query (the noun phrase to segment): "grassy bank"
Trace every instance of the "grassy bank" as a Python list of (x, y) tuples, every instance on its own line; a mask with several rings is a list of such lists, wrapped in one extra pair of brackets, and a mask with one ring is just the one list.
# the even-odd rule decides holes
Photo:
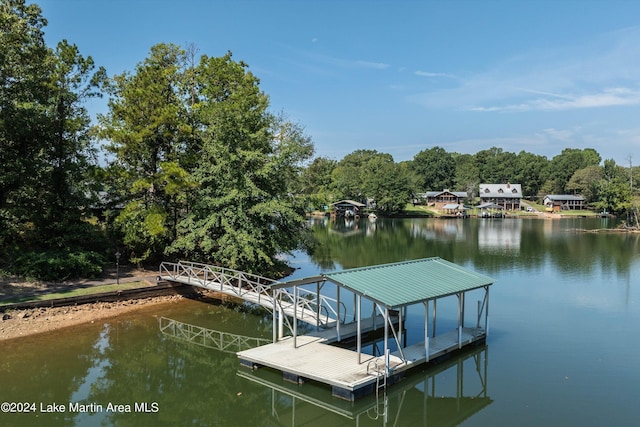
[(62, 291), (54, 292), (45, 292), (28, 295), (18, 296), (0, 301), (0, 307), (20, 303), (42, 301), (64, 298), (68, 298), (92, 295), (96, 295), (109, 292), (113, 292), (153, 286), (148, 281), (136, 281), (120, 284), (111, 284), (81, 287), (73, 287)]

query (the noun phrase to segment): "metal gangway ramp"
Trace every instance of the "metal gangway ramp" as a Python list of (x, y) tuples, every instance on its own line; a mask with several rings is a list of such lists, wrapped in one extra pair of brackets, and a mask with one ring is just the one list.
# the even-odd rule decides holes
[[(207, 264), (183, 261), (175, 262), (161, 262), (159, 270), (159, 279), (199, 287), (241, 299), (248, 302), (259, 305), (278, 315), (281, 322), (285, 321), (289, 330), (293, 331), (295, 327), (288, 318), (300, 320), (318, 328), (328, 328), (335, 326), (338, 315), (338, 309), (339, 305), (337, 300), (300, 287), (289, 288), (283, 287), (273, 288), (274, 284), (280, 285), (284, 283), (269, 278), (232, 269)], [(279, 336), (283, 337), (281, 327)]]

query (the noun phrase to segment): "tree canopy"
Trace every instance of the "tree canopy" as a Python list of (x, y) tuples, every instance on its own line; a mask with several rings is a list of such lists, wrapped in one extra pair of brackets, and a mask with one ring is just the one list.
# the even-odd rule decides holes
[[(53, 47), (46, 46), (43, 30), (47, 24), (40, 8), (23, 0), (0, 0), (0, 170), (0, 270), (41, 279), (60, 279), (97, 274), (117, 250), (134, 263), (155, 263), (166, 258), (186, 258), (264, 274), (282, 269), (279, 255), (310, 244), (304, 211), (320, 209), (339, 199), (355, 199), (382, 213), (391, 214), (401, 211), (412, 196), (430, 190), (465, 191), (472, 200), (480, 183), (521, 183), (525, 197), (536, 199), (547, 193), (582, 193), (594, 207), (621, 215), (633, 207), (632, 181), (640, 176), (639, 168), (623, 168), (611, 160), (604, 160), (593, 148), (567, 148), (551, 159), (523, 151), (516, 154), (494, 146), (474, 154), (449, 152), (438, 146), (426, 147), (409, 160), (397, 163), (390, 154), (359, 148), (341, 159), (313, 158), (314, 146), (303, 126), (270, 111), (269, 98), (246, 62), (234, 60), (231, 51), (221, 56), (196, 55), (196, 47), (157, 43), (134, 69), (112, 77), (72, 43), (63, 39)], [(108, 110), (93, 123), (85, 106), (87, 99), (108, 95)], [(107, 161), (99, 164), (96, 153), (108, 151)]]

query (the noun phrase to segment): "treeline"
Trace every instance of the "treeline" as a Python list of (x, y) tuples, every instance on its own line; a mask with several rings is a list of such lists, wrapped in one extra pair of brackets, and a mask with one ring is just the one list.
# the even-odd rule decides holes
[[(244, 62), (233, 60), (230, 52), (221, 57), (197, 56), (194, 48), (183, 49), (170, 43), (153, 46), (148, 56), (133, 71), (110, 77), (89, 58), (81, 55), (76, 46), (63, 40), (54, 48), (47, 47), (42, 34), (47, 22), (36, 4), (26, 5), (24, 0), (0, 0), (0, 265), (7, 272), (40, 279), (60, 279), (76, 276), (90, 276), (101, 272), (105, 262), (113, 263), (116, 251), (123, 255), (121, 262), (156, 263), (165, 257), (216, 263), (248, 271), (266, 273), (281, 269), (275, 255), (301, 247), (308, 240), (304, 217), (306, 202), (292, 190), (303, 163), (313, 156), (313, 145), (301, 126), (269, 111), (268, 96), (259, 89), (259, 81)], [(108, 111), (93, 124), (83, 104), (88, 98), (108, 95)], [(99, 166), (96, 155), (102, 150), (110, 152), (108, 164)]]
[(399, 212), (415, 195), (429, 191), (440, 191), (444, 189), (467, 192), (470, 201), (478, 197), (479, 183), (516, 183), (522, 185), (523, 196), (531, 200), (541, 200), (546, 194), (578, 194), (584, 196), (588, 204), (595, 209), (620, 214), (632, 208), (631, 173), (635, 182), (640, 178), (640, 169), (636, 167), (632, 169), (617, 165), (614, 160), (605, 160), (601, 166), (602, 158), (596, 150), (567, 148), (551, 159), (524, 151), (517, 154), (494, 147), (471, 154), (450, 153), (438, 146), (418, 152), (412, 160), (396, 163), (390, 155), (372, 150), (357, 150), (338, 161), (320, 157), (314, 159), (301, 173), (300, 191), (309, 196), (312, 209), (321, 209), (333, 201), (341, 199), (352, 199), (360, 202), (373, 201), (378, 210), (388, 213)]
[[(340, 199), (373, 200), (380, 212), (400, 212), (415, 193), (446, 188), (474, 193), (480, 182), (518, 182), (529, 196), (545, 193), (580, 193), (613, 212), (621, 212), (630, 199), (627, 172), (612, 161), (601, 162), (600, 155), (593, 150), (567, 149), (551, 160), (524, 151), (516, 155), (494, 147), (472, 155), (449, 153), (438, 147), (419, 152), (412, 161), (396, 163), (391, 155), (370, 150), (357, 150), (338, 161), (314, 156), (313, 142), (300, 125), (270, 111), (268, 98), (245, 62), (233, 60), (231, 52), (219, 57), (196, 54), (196, 48), (158, 43), (132, 71), (112, 76), (64, 39), (51, 49), (44, 41), (45, 18), (37, 4), (26, 5), (25, 0), (0, 0), (0, 270), (43, 280), (96, 275), (120, 253), (122, 262), (156, 264), (166, 258), (207, 262), (264, 274), (276, 274), (283, 269), (278, 254), (312, 245), (304, 214)], [(88, 99), (108, 96), (108, 111), (93, 123), (84, 105)], [(107, 151), (106, 164), (96, 160)]]

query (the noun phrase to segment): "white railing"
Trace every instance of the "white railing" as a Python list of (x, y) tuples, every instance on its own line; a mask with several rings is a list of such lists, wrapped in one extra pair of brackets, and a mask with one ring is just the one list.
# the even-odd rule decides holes
[(214, 290), (227, 291), (231, 291), (241, 298), (246, 294), (251, 293), (258, 296), (258, 300), (265, 296), (269, 303), (273, 303), (272, 298), (272, 291), (270, 286), (278, 282), (272, 279), (232, 269), (193, 262), (180, 261), (176, 263), (163, 262), (160, 266), (160, 276), (164, 273), (173, 280)]
[[(269, 309), (273, 309), (277, 306), (282, 312), (293, 318), (295, 306), (295, 316), (299, 319), (312, 323), (307, 319), (313, 319), (313, 322), (323, 327), (328, 325), (338, 317), (338, 304), (336, 299), (321, 295), (319, 296), (314, 292), (301, 287), (272, 289), (272, 286), (281, 282), (261, 276), (232, 269), (205, 264), (186, 261), (180, 261), (176, 263), (168, 262), (161, 262), (159, 270), (160, 278), (187, 284), (234, 295), (247, 301), (259, 304)], [(340, 321), (344, 322), (346, 316), (342, 316)], [(345, 313), (347, 309), (341, 304)]]

